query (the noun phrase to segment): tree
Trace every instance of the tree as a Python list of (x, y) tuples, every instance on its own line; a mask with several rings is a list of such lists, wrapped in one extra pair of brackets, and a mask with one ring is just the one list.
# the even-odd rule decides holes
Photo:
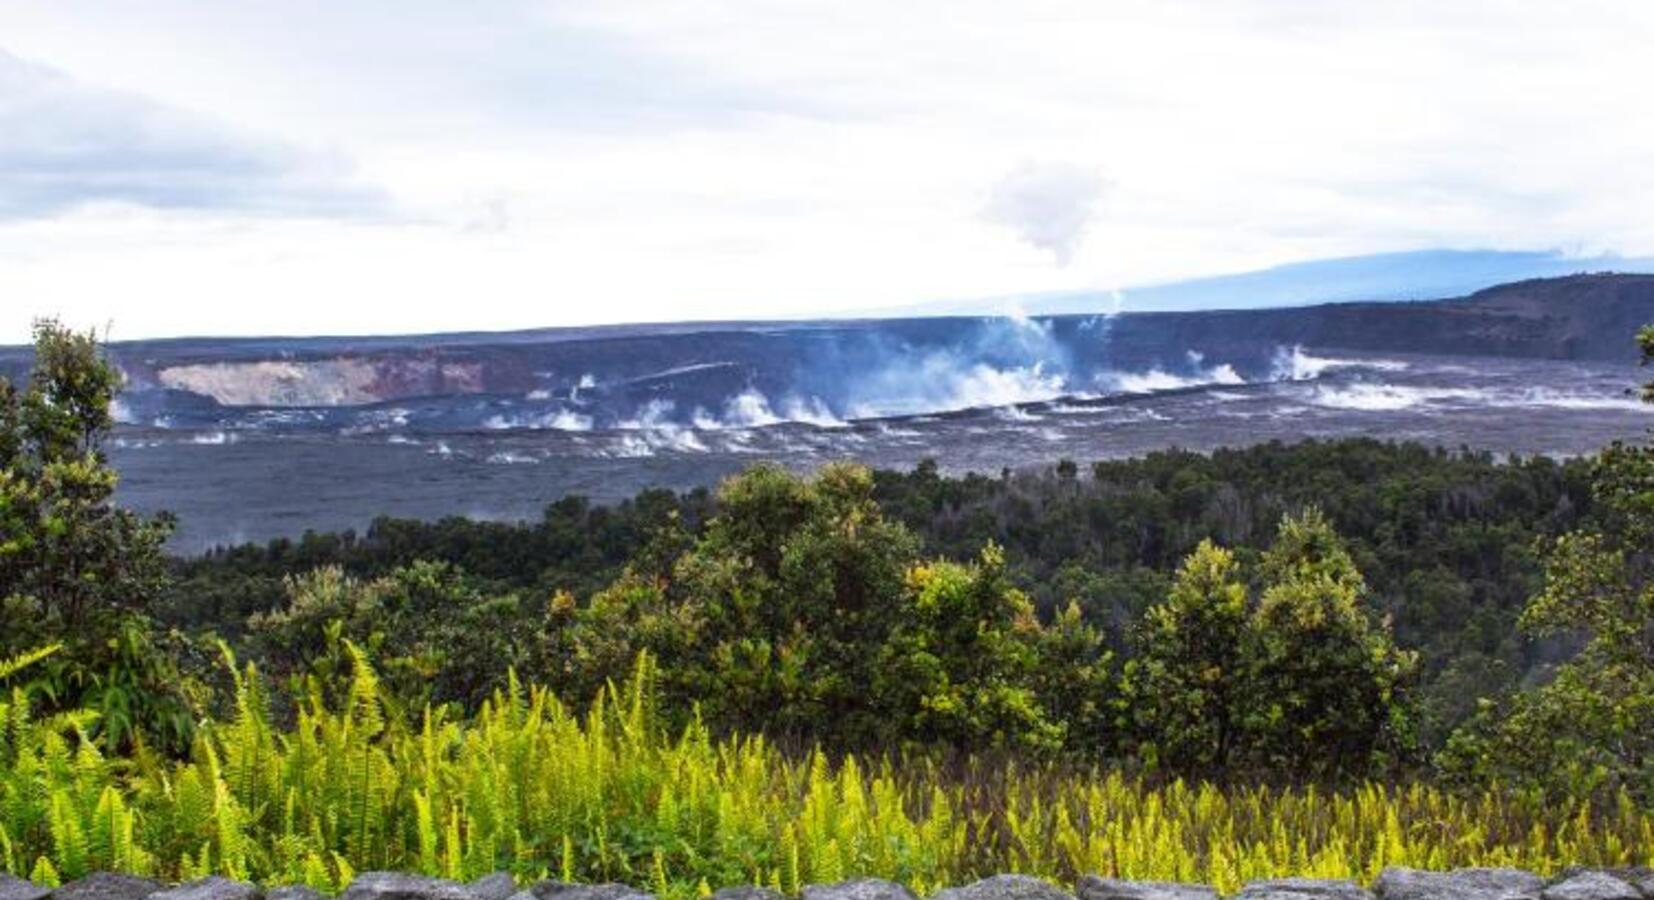
[(1414, 655), (1396, 649), (1386, 623), (1376, 625), (1365, 606), (1366, 584), (1340, 538), (1317, 508), (1311, 507), (1299, 515), (1282, 519), (1276, 540), (1260, 561), (1263, 590), (1247, 627), (1246, 730), (1253, 764), (1317, 776), (1358, 774), (1411, 750), (1413, 717), (1404, 693), (1415, 664)]
[(829, 736), (848, 746), (868, 746), (888, 729), (869, 699), (866, 682), (903, 601), (904, 573), (917, 555), (917, 542), (904, 526), (887, 520), (872, 497), (872, 472), (856, 464), (831, 464), (805, 479), (774, 465), (759, 465), (725, 481), (718, 490), (716, 513), (696, 540), (668, 565), (655, 553), (633, 566), (609, 589), (599, 593), (575, 623), (575, 652), (584, 667), (595, 665), (613, 678), (638, 650), (649, 650), (660, 662), (668, 698), (699, 703), (706, 720), (716, 727), (811, 738)]
[(1654, 538), (1654, 448), (1616, 444), (1600, 453), (1595, 470), (1596, 525), (1558, 537), (1547, 550), (1545, 585), (1524, 610), (1521, 624), (1531, 636), (1582, 636), (1585, 646), (1541, 687), (1497, 701), (1484, 698), (1480, 715), (1453, 736), (1439, 761), (1447, 771), (1460, 777), (1522, 784), (1567, 797), (1587, 796), (1599, 790), (1627, 789), (1646, 801), (1654, 799), (1654, 561), (1648, 552)]
[(295, 695), (315, 696), (324, 702), (339, 702), (355, 674), (350, 645), (372, 658), (394, 712), (414, 716), (428, 704), (454, 703), (473, 710), (506, 682), (507, 673), (530, 662), (541, 634), (552, 630), (554, 608), (539, 610), (548, 620), (538, 623), (526, 613), (516, 595), (484, 593), (451, 564), (420, 561), (371, 580), (355, 579), (336, 567), (321, 568), (286, 580), (286, 604), (248, 618), (248, 641), (269, 675), (289, 682)]
[(1064, 747), (1077, 755), (1105, 756), (1118, 750), (1121, 731), (1117, 723), (1123, 704), (1114, 658), (1100, 630), (1085, 620), (1080, 603), (1072, 600), (1038, 633), (1037, 644), (1038, 662), (1032, 677), (1033, 690), (1043, 703), (1047, 719), (1064, 729)]
[(873, 693), (889, 714), (894, 738), (961, 749), (1008, 748), (1043, 751), (1058, 749), (1064, 737), (1062, 726), (1048, 718), (1035, 689), (1042, 630), (1027, 597), (1008, 582), (1002, 550), (990, 543), (971, 565), (940, 561), (915, 565), (907, 574), (907, 589), (892, 631), (883, 645), (872, 679)]
[(1127, 679), (1141, 737), (1140, 753), (1179, 772), (1203, 772), (1226, 767), (1235, 748), (1247, 667), (1242, 648), (1247, 625), (1247, 591), (1232, 553), (1205, 540), (1184, 560), (1166, 600), (1148, 609), (1138, 633), (1138, 656), (1128, 664)]
[(174, 744), (187, 738), (193, 718), (180, 693), (179, 680), (145, 615), (167, 582), (163, 546), (172, 529), (169, 518), (147, 519), (113, 504), (117, 477), (101, 448), (113, 425), (111, 410), (121, 374), (104, 356), (94, 333), (77, 333), (50, 320), (36, 322), (34, 366), (23, 390), (0, 378), (0, 611), (7, 626), (0, 630), (0, 656), (45, 643), (62, 643), (65, 649), (45, 665), (45, 693), (61, 706), (83, 706), (99, 711), (99, 731), (110, 744), (131, 740), (140, 729)]

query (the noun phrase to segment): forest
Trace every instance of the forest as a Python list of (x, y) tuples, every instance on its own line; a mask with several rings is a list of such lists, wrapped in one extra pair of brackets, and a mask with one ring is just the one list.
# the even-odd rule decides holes
[(180, 559), (165, 553), (171, 519), (141, 517), (113, 502), (118, 477), (102, 453), (120, 377), (93, 337), (43, 322), (31, 376), (0, 395), (0, 868), (51, 885), (101, 867), (178, 878), (210, 873), (338, 891), (360, 870), (395, 867), (460, 878), (497, 870), (628, 881), (677, 898), (740, 882), (796, 893), (802, 883), (866, 874), (899, 879), (922, 892), (993, 871), (1206, 881), (1229, 889), (1253, 877), (1311, 874), (1371, 881), (1384, 866), (1519, 865), (1550, 873), (1571, 864), (1654, 865), (1654, 620), (1647, 548), (1654, 537), (1654, 449), (1618, 444), (1589, 459), (1516, 458), (1372, 440), (1279, 444), (955, 477), (928, 463), (901, 473), (836, 462), (805, 474), (759, 464), (708, 491), (648, 491), (610, 508), (567, 497), (529, 523), (377, 521), (362, 533), (318, 534)]

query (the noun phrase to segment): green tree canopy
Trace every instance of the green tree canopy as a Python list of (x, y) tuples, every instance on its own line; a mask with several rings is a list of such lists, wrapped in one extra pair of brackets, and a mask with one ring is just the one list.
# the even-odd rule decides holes
[(59, 641), (64, 649), (42, 666), (44, 692), (57, 705), (89, 707), (99, 712), (101, 734), (112, 743), (125, 742), (142, 726), (166, 740), (181, 741), (191, 729), (191, 714), (180, 701), (178, 681), (144, 614), (167, 583), (163, 546), (171, 530), (170, 519), (146, 519), (113, 504), (117, 478), (102, 449), (113, 424), (111, 408), (122, 379), (92, 333), (78, 333), (49, 320), (36, 323), (33, 369), (22, 389), (0, 378), (0, 607), (6, 627), (0, 630), (0, 656)]
[(1247, 725), (1254, 763), (1322, 774), (1354, 774), (1411, 747), (1411, 716), (1402, 696), (1414, 666), (1414, 656), (1395, 647), (1387, 623), (1377, 623), (1365, 603), (1367, 586), (1337, 533), (1318, 509), (1311, 507), (1299, 515), (1283, 518), (1276, 541), (1261, 559), (1262, 592), (1248, 627)]
[(1182, 562), (1167, 598), (1148, 609), (1138, 633), (1138, 655), (1128, 667), (1128, 678), (1145, 754), (1181, 772), (1226, 768), (1236, 744), (1246, 672), (1243, 648), (1247, 619), (1247, 589), (1232, 553), (1205, 540)]

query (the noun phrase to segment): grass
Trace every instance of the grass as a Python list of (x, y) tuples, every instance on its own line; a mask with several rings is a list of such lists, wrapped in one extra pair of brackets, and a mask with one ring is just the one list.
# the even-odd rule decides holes
[(1344, 790), (1149, 782), (1115, 772), (982, 762), (948, 765), (783, 753), (759, 736), (715, 738), (702, 727), (666, 734), (655, 712), (654, 664), (643, 657), (628, 685), (612, 687), (581, 715), (545, 691), (512, 683), (467, 722), (436, 712), (409, 726), (386, 721), (372, 669), (358, 656), (348, 699), (332, 708), (308, 698), (289, 727), (277, 726), (255, 672), (238, 676), (234, 716), (205, 726), (189, 760), (106, 757), (84, 735), (84, 714), (32, 721), (19, 691), (0, 710), (0, 869), (52, 884), (104, 868), (179, 880), (210, 873), (338, 891), (358, 871), (395, 868), (465, 880), (503, 868), (525, 877), (626, 881), (669, 898), (688, 898), (728, 884), (759, 883), (795, 894), (802, 885), (867, 875), (902, 881), (922, 894), (997, 872), (1024, 872), (1067, 882), (1082, 874), (1203, 882), (1231, 891), (1249, 879), (1297, 874), (1371, 880), (1388, 864), (1438, 869), (1476, 865), (1512, 865), (1545, 873), (1567, 865), (1654, 864), (1654, 817), (1623, 796), (1565, 807), (1498, 790), (1462, 796), (1425, 784), (1368, 784)]

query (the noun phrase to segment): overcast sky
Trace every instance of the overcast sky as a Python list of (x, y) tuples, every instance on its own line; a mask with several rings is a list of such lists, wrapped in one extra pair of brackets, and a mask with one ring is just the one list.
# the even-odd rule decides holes
[(32, 317), (50, 312), (130, 338), (172, 334), (409, 332), (625, 321), (819, 314), (949, 299), (1121, 287), (1321, 257), (1434, 247), (1654, 254), (1654, 2), (1304, 0), (1300, 2), (929, 2), (505, 2), (436, 0), (229, 2), (0, 1), (0, 343), (22, 340)]

